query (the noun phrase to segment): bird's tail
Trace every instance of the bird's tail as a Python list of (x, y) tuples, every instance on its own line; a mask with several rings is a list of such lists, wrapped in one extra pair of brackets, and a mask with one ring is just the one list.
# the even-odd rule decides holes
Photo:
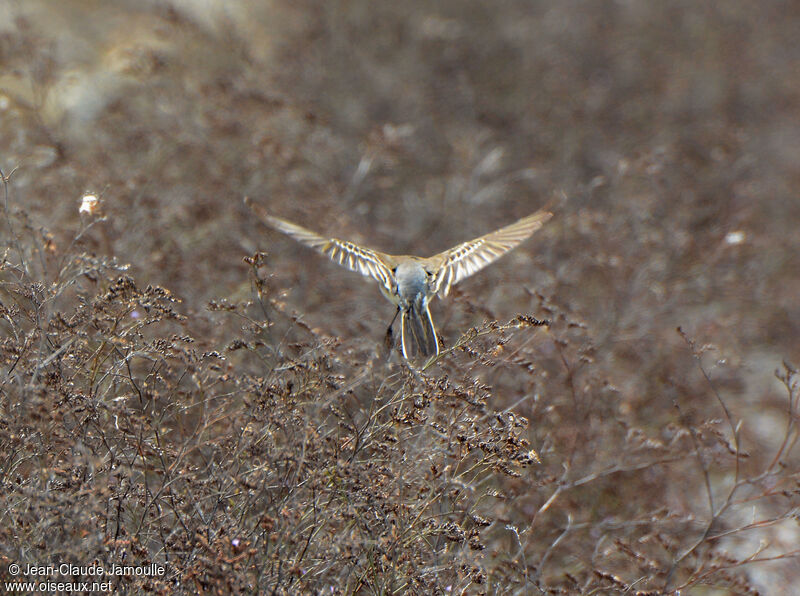
[(411, 302), (407, 308), (402, 310), (402, 348), (404, 357), (409, 360), (415, 357), (418, 352), (425, 358), (437, 355), (439, 351), (438, 341), (435, 329), (429, 310), (427, 302), (420, 298)]

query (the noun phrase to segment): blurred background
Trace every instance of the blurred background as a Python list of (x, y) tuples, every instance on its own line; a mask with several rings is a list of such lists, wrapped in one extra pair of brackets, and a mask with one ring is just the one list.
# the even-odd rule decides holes
[[(208, 300), (246, 300), (252, 289), (243, 257), (263, 249), (271, 284), (306, 323), (352, 347), (378, 346), (394, 310), (371, 285), (260, 225), (241, 203), (248, 195), (275, 214), (307, 227), (392, 253), (432, 254), (523, 217), (554, 200), (555, 216), (534, 238), (493, 266), (460, 285), (455, 295), (432, 310), (446, 344), (487, 318), (511, 319), (518, 314), (541, 315), (537, 293), (554, 309), (583, 326), (594, 347), (592, 357), (618, 393), (619, 411), (651, 429), (675, 419), (674, 399), (686, 408), (722, 415), (677, 327), (704, 349), (701, 360), (742, 427), (752, 452), (774, 453), (781, 443), (786, 394), (773, 374), (783, 361), (800, 364), (800, 6), (789, 2), (695, 2), (467, 0), (437, 2), (240, 0), (80, 1), (2, 0), (0, 9), (0, 166), (6, 175), (14, 169), (9, 206), (26, 212), (31, 225), (58, 250), (69, 244), (84, 223), (78, 209), (85, 192), (97, 194), (105, 219), (83, 238), (84, 250), (125, 261), (140, 284), (161, 284), (181, 299), (188, 330), (209, 350), (236, 334), (215, 326)], [(774, 588), (800, 578), (800, 567), (785, 564), (752, 581)], [(551, 356), (545, 334), (538, 340), (543, 361)]]

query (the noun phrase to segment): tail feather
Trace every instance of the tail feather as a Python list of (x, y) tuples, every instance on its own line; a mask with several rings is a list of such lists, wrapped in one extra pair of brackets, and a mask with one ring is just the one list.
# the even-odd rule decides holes
[(434, 325), (427, 304), (417, 302), (402, 311), (402, 333), (401, 338), (404, 357), (409, 360), (415, 357), (419, 353), (425, 358), (437, 355), (439, 351), (438, 341)]

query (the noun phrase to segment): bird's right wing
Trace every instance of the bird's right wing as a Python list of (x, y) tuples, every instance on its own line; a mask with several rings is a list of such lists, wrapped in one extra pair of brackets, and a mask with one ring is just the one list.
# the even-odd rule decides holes
[(394, 275), (386, 263), (387, 255), (355, 244), (349, 241), (332, 238), (325, 238), (303, 227), (270, 215), (262, 208), (246, 196), (245, 202), (264, 224), (289, 236), (328, 257), (336, 263), (351, 270), (372, 278), (380, 283), (391, 293), (394, 281)]

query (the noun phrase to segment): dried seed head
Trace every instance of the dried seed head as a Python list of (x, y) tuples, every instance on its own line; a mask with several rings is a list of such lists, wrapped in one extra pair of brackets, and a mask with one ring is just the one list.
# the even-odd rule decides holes
[(98, 211), (99, 207), (99, 200), (97, 196), (92, 194), (87, 194), (82, 197), (79, 212), (81, 214), (93, 215)]

